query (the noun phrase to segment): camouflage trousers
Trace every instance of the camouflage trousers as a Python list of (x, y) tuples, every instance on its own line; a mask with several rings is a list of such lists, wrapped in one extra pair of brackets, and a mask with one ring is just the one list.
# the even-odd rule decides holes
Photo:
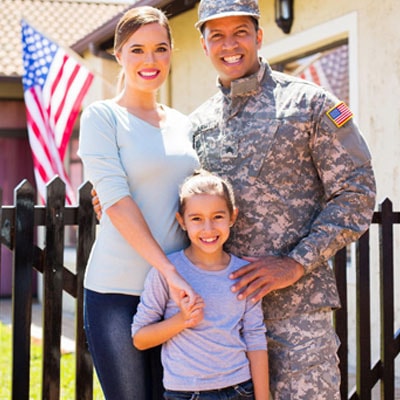
[(290, 318), (278, 320), (266, 320), (270, 369), (270, 386), (273, 400), (340, 400), (340, 372), (338, 367), (339, 361), (337, 354), (337, 350), (340, 344), (332, 324), (332, 313), (330, 309), (325, 309), (321, 311), (294, 316)]

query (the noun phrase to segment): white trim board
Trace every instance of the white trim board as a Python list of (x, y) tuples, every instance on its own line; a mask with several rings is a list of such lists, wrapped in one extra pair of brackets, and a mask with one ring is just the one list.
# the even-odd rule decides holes
[(260, 49), (259, 54), (267, 59), (271, 64), (282, 61), (312, 50), (317, 49), (339, 40), (344, 39), (348, 39), (349, 63), (349, 102), (353, 112), (357, 117), (358, 111), (358, 38), (357, 12), (353, 12), (321, 24), (304, 31), (291, 35), (273, 43), (264, 46)]

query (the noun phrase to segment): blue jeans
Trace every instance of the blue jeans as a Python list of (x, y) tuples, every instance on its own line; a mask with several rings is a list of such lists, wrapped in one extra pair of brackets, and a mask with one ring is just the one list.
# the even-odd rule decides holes
[(95, 368), (106, 400), (161, 400), (164, 391), (162, 384), (162, 368), (160, 358), (160, 347), (144, 351), (137, 350), (132, 344), (131, 331), (132, 318), (136, 311), (140, 297), (120, 294), (103, 294), (85, 289), (84, 298), (84, 316), (85, 330), (90, 352), (92, 356)]
[(251, 380), (244, 382), (239, 384), (224, 388), (215, 390), (187, 392), (183, 391), (176, 391), (166, 390), (164, 394), (164, 399), (167, 400), (254, 400), (254, 393), (253, 384)]

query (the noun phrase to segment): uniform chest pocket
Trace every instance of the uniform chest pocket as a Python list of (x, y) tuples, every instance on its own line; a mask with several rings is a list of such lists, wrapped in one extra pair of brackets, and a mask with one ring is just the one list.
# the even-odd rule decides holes
[(246, 131), (242, 132), (242, 134), (237, 136), (237, 145), (238, 159), (241, 159), (242, 167), (247, 167), (249, 176), (255, 178), (258, 176), (270, 149), (276, 137), (281, 121), (275, 119), (273, 120), (267, 120), (263, 125), (259, 123), (254, 126), (250, 125)]
[(218, 124), (206, 125), (201, 126), (194, 134), (193, 139), (193, 144), (203, 167), (211, 171), (227, 175), (247, 174), (251, 177), (257, 177), (259, 174), (267, 154), (275, 137), (281, 122), (282, 121), (274, 119), (264, 121), (256, 120), (254, 124), (250, 123), (245, 125), (235, 127), (223, 126), (221, 130)]
[(211, 170), (212, 162), (216, 157), (219, 152), (220, 140), (220, 132), (219, 127), (217, 123), (210, 124), (206, 124), (202, 125), (194, 132), (193, 137), (193, 146), (199, 158), (202, 167)]

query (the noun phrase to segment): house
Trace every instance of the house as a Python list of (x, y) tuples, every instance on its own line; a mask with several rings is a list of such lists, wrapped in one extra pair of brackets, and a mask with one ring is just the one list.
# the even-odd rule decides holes
[[(289, 34), (284, 32), (275, 21), (275, 4), (282, 0), (259, 0), (262, 17), (260, 23), (264, 30), (264, 41), (261, 53), (274, 67), (287, 71), (304, 70), (325, 53), (344, 46), (346, 53), (347, 94), (349, 104), (370, 146), (377, 180), (378, 203), (387, 197), (393, 201), (395, 210), (400, 208), (400, 111), (398, 99), (400, 95), (400, 45), (398, 30), (400, 11), (397, 0), (387, 0), (379, 2), (372, 0), (337, 0), (333, 2), (322, 2), (318, 0), (294, 0), (293, 21)], [(55, 23), (57, 11), (53, 11), (53, 19), (37, 18), (38, 28), (51, 31), (50, 25), (62, 26), (59, 32), (54, 28), (50, 33), (62, 44), (66, 44), (82, 55), (100, 78), (96, 79), (84, 103), (113, 96), (118, 68), (111, 55), (113, 31), (121, 13), (127, 5), (77, 2), (82, 9), (88, 9), (86, 18), (77, 23), (78, 11), (68, 14), (66, 10), (76, 6), (70, 1), (0, 0), (3, 12), (6, 4), (9, 10), (18, 5), (20, 10), (35, 2), (30, 13), (34, 17), (36, 7), (44, 4), (49, 7), (55, 3), (63, 10)], [(197, 1), (191, 0), (138, 0), (135, 5), (151, 5), (164, 8), (170, 17), (175, 49), (169, 79), (160, 92), (160, 100), (188, 114), (216, 91), (216, 74), (208, 59), (204, 55), (199, 42), (199, 34), (194, 27), (197, 17)], [(17, 42), (8, 48), (6, 40), (0, 50), (9, 49), (8, 54), (1, 54), (0, 85), (1, 116), (0, 121), (0, 184), (6, 192), (7, 201), (11, 200), (11, 191), (18, 180), (7, 186), (7, 176), (12, 172), (2, 172), (13, 162), (16, 176), (22, 162), (9, 161), (11, 150), (4, 151), (5, 138), (20, 140), (18, 160), (29, 160), (29, 151), (23, 139), (26, 135), (20, 81), (21, 70), (5, 72), (11, 61), (4, 61), (3, 56), (11, 57), (18, 48)], [(15, 14), (13, 18), (2, 19), (2, 30), (14, 30), (8, 33), (8, 40), (14, 40), (18, 30), (14, 20), (19, 19)], [(371, 304), (374, 328), (379, 336), (379, 315), (374, 304)], [(76, 135), (71, 142), (71, 166), (80, 164), (74, 156), (77, 139)], [(18, 178), (27, 177), (31, 180), (30, 165), (22, 172), (18, 172)], [(353, 284), (354, 267), (349, 266), (349, 286)], [(397, 231), (394, 247), (400, 250), (400, 238)], [(396, 304), (395, 316), (400, 319), (400, 304)], [(397, 274), (395, 287), (400, 287), (400, 274)], [(400, 255), (397, 250), (395, 264), (400, 265)], [(355, 315), (350, 315), (350, 324), (354, 323)], [(67, 31), (77, 35), (69, 38)], [(76, 22), (75, 29), (68, 27)], [(377, 292), (375, 285), (370, 291)], [(98, 12), (102, 6), (106, 11)]]
[[(128, 7), (127, 1), (122, 1), (110, 4), (101, 2), (45, 0), (0, 0), (0, 148), (0, 187), (2, 191), (2, 204), (13, 204), (13, 190), (25, 178), (34, 186), (33, 163), (27, 133), (25, 111), (21, 76), (23, 75), (21, 33), (20, 22), (23, 17), (50, 38), (61, 45), (69, 47), (81, 38), (94, 31), (116, 15)], [(0, 296), (9, 296), (11, 292), (11, 254), (2, 246), (1, 251), (2, 267), (0, 279)], [(73, 159), (77, 157), (72, 155), (72, 161), (69, 168), (74, 169)], [(81, 182), (74, 182), (75, 188)], [(71, 145), (70, 152), (74, 149)]]

